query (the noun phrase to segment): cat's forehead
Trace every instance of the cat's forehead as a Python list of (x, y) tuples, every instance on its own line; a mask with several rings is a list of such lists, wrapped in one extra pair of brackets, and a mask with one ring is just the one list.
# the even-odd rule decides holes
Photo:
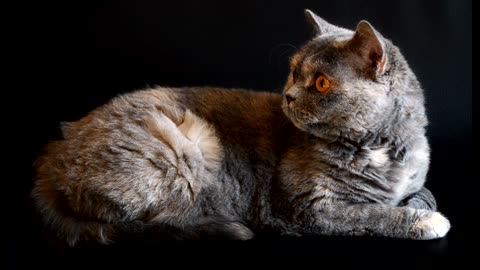
[(300, 50), (293, 57), (291, 62), (293, 66), (302, 65), (315, 65), (315, 63), (328, 63), (336, 61), (339, 57), (345, 53), (345, 46), (352, 36), (352, 34), (344, 34), (340, 35), (336, 35), (324, 36), (318, 37), (312, 40), (308, 43)]

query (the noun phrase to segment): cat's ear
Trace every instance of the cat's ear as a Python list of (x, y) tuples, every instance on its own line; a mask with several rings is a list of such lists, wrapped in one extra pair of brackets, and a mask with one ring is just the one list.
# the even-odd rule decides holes
[(305, 15), (314, 28), (318, 36), (325, 34), (336, 32), (338, 32), (339, 29), (340, 28), (329, 23), (325, 20), (321, 18), (309, 9), (305, 9)]
[(385, 50), (385, 41), (381, 34), (373, 28), (373, 26), (368, 22), (362, 19), (358, 24), (355, 32), (353, 38), (349, 42), (349, 46), (351, 46), (351, 49), (357, 52), (368, 68), (373, 68), (376, 72), (377, 75), (382, 75), (385, 71), (385, 67), (387, 63), (388, 59)]

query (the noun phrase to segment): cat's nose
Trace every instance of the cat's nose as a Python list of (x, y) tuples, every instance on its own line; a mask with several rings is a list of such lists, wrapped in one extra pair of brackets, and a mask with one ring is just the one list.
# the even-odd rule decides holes
[(289, 104), (294, 101), (295, 101), (295, 97), (294, 97), (291, 95), (287, 93), (285, 96), (286, 99), (288, 104)]

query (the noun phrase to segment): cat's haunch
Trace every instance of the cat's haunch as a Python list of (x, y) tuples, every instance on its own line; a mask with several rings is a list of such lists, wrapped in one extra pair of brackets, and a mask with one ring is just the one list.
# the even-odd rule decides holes
[(108, 244), (124, 232), (139, 231), (153, 227), (164, 229), (175, 239), (221, 238), (246, 240), (264, 232), (294, 235), (369, 235), (416, 239), (433, 239), (445, 236), (450, 227), (449, 221), (437, 211), (434, 197), (424, 186), (430, 158), (429, 146), (425, 133), (427, 122), (422, 88), (400, 51), (368, 22), (360, 21), (354, 31), (332, 25), (307, 9), (307, 17), (316, 30), (316, 35), (291, 58), (291, 70), (282, 95), (273, 93), (208, 87), (190, 88), (152, 88), (119, 96), (75, 122), (63, 124), (63, 140), (49, 143), (35, 162), (36, 174), (32, 193), (37, 209), (48, 226), (71, 245), (89, 239)]

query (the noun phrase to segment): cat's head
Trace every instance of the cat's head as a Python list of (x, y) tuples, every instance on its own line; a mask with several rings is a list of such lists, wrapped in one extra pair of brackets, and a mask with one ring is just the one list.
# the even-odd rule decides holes
[(316, 30), (316, 36), (304, 46), (292, 57), (290, 74), (284, 89), (282, 106), (285, 113), (298, 128), (322, 138), (333, 139), (345, 137), (351, 140), (359, 141), (370, 135), (394, 128), (397, 122), (415, 118), (416, 124), (422, 129), (427, 123), (424, 110), (422, 89), (401, 53), (390, 41), (386, 39), (367, 21), (360, 21), (354, 31), (332, 25), (306, 9), (305, 14)]

